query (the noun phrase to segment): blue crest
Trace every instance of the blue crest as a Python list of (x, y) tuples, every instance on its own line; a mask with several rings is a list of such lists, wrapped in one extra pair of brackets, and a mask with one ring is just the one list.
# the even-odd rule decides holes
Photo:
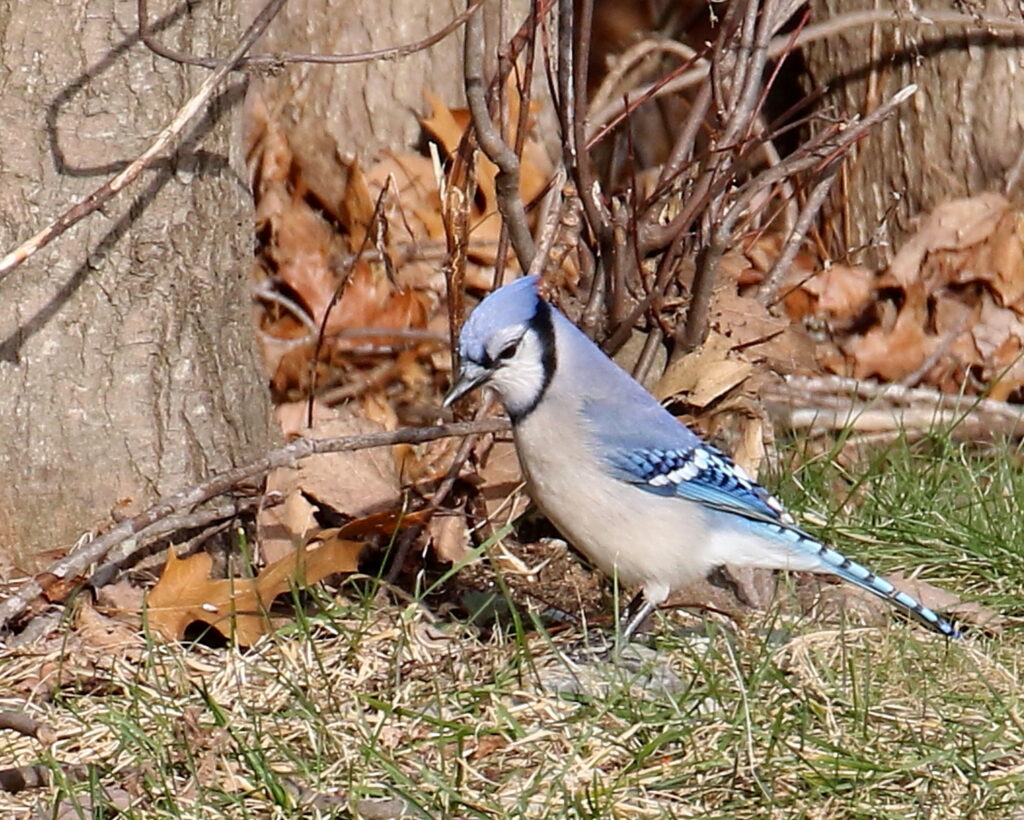
[(500, 334), (503, 329), (526, 325), (534, 318), (541, 300), (538, 290), (540, 276), (531, 276), (518, 279), (490, 293), (472, 312), (460, 332), (459, 349), (461, 359), (477, 362), (486, 361), (486, 343)]

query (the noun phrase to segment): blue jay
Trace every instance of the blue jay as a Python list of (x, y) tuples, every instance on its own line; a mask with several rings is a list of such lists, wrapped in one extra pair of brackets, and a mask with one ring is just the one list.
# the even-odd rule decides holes
[(729, 458), (682, 424), (554, 307), (540, 297), (538, 277), (523, 277), (489, 294), (470, 315), (459, 335), (459, 373), (444, 401), (445, 407), (479, 386), (493, 387), (511, 419), (518, 455), (531, 497), (556, 527), (603, 571), (626, 584), (642, 587), (623, 621), (622, 638), (627, 641), (652, 611), (667, 598), (672, 588), (700, 579), (723, 564), (830, 573), (889, 602), (929, 628), (948, 637), (960, 637), (957, 628), (883, 578), (805, 533), (781, 504)]

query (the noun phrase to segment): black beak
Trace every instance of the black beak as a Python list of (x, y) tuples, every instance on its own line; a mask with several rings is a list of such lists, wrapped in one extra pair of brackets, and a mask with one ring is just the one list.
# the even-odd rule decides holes
[(457, 400), (481, 385), (491, 376), (491, 371), (477, 366), (465, 367), (460, 368), (459, 376), (443, 400), (442, 407), (448, 407)]

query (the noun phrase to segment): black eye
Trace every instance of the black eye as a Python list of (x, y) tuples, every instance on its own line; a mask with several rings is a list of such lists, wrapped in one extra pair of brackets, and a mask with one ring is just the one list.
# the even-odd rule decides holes
[(515, 354), (519, 344), (518, 340), (507, 345), (498, 353), (497, 358), (499, 360), (507, 360), (512, 358)]

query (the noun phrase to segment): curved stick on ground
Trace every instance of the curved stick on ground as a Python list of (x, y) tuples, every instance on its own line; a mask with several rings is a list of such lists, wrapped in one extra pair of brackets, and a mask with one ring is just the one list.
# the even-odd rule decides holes
[[(121, 522), (103, 534), (51, 565), (44, 574), (60, 580), (83, 575), (91, 565), (102, 560), (112, 548), (157, 522), (173, 515), (185, 512), (214, 497), (229, 491), (250, 480), (261, 478), (274, 468), (289, 465), (309, 456), (320, 453), (345, 452), (404, 443), (423, 443), (445, 437), (459, 437), (481, 433), (503, 432), (509, 429), (509, 423), (501, 418), (481, 421), (466, 422), (423, 428), (406, 428), (395, 431), (324, 439), (301, 438), (271, 452), (249, 464), (226, 471), (201, 484), (190, 487), (162, 499), (142, 513)], [(29, 579), (15, 594), (0, 602), (0, 630), (25, 613), (30, 604), (43, 591), (36, 579)]]

